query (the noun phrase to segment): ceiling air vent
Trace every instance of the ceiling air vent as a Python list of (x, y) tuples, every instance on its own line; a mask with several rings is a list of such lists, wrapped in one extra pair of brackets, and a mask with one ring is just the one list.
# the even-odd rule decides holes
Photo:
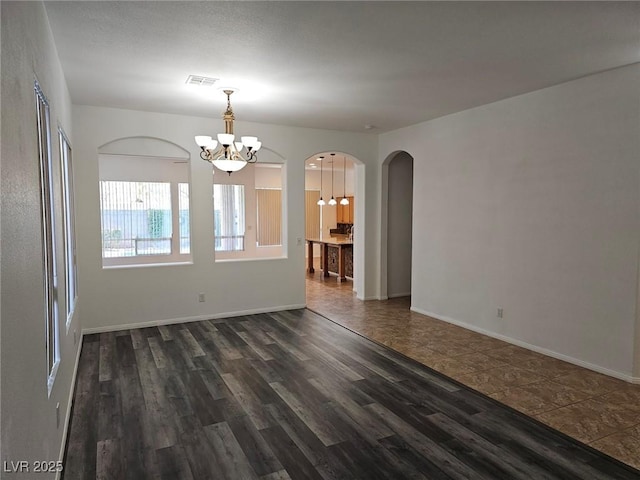
[(214, 78), (194, 75), (189, 75), (185, 83), (189, 85), (194, 85), (210, 87), (214, 85), (219, 79)]

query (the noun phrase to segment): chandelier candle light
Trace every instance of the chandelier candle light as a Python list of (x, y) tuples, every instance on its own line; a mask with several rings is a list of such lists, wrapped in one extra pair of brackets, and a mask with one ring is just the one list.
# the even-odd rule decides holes
[[(236, 90), (230, 89), (224, 89), (223, 91), (227, 96), (227, 108), (223, 115), (225, 126), (225, 133), (218, 133), (216, 141), (210, 136), (199, 135), (195, 137), (196, 144), (201, 148), (200, 156), (202, 159), (211, 163), (217, 168), (230, 174), (245, 167), (247, 163), (253, 163), (257, 162), (257, 157), (256, 153), (261, 147), (261, 143), (256, 136), (241, 136), (241, 142), (235, 142), (235, 136), (233, 132), (233, 124), (235, 117), (230, 102), (230, 96)], [(246, 156), (244, 157), (239, 153), (246, 147)]]

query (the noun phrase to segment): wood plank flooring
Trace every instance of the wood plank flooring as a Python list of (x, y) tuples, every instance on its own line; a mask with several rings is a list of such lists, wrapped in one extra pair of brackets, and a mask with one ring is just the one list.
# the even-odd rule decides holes
[(639, 479), (640, 472), (571, 439), (392, 350), (371, 341), (306, 309), (84, 336), (63, 473), (63, 479), (195, 479), (441, 479)]
[(410, 310), (411, 297), (402, 297), (385, 300), (362, 301), (357, 299), (351, 281), (338, 283), (335, 276), (327, 278), (317, 272), (306, 276), (306, 296), (308, 308), (368, 338), (385, 345), (475, 390), (485, 394), (529, 416), (635, 468), (640, 470), (640, 384), (633, 384), (472, 331)]

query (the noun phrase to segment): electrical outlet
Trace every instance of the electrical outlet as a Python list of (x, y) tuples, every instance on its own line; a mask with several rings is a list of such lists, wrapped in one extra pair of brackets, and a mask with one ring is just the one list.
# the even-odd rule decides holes
[(503, 308), (498, 308), (497, 311), (497, 317), (499, 318), (503, 318)]
[(61, 403), (57, 402), (56, 407), (56, 427), (59, 428), (60, 424), (60, 404)]
[(205, 302), (205, 294), (203, 293), (199, 293), (198, 296), (198, 301), (201, 302)]
[(297, 237), (297, 246), (301, 246), (302, 244), (302, 239), (301, 237)]

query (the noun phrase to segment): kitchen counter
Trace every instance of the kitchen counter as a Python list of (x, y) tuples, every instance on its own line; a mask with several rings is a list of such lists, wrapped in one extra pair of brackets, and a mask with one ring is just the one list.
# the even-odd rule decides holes
[(337, 234), (330, 236), (323, 236), (311, 238), (306, 238), (307, 242), (319, 243), (320, 244), (325, 243), (333, 245), (353, 245), (352, 240), (349, 240), (349, 236), (344, 234)]
[[(314, 273), (315, 271), (313, 264), (313, 243), (321, 244), (321, 264), (324, 277), (330, 276), (330, 270), (329, 266), (330, 262), (329, 248), (330, 246), (338, 249), (337, 256), (337, 267), (338, 281), (345, 281), (347, 273), (347, 262), (352, 267), (352, 255), (353, 241), (349, 239), (349, 235), (338, 235), (332, 236), (324, 236), (312, 238), (306, 238), (308, 246), (308, 273)], [(345, 258), (350, 253), (350, 259)]]

